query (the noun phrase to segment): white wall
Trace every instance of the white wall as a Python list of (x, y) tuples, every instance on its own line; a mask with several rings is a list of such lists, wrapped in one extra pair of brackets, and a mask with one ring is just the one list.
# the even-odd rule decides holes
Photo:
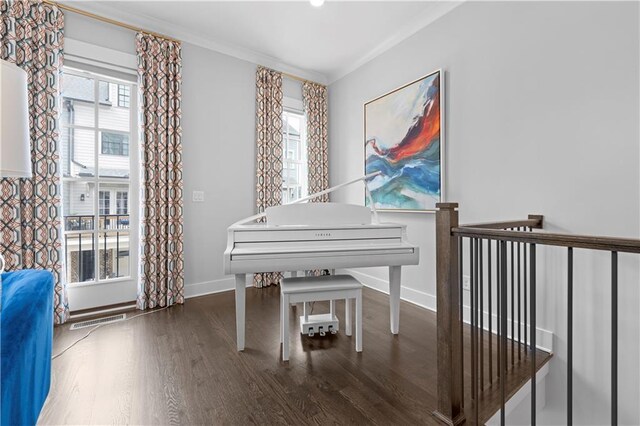
[[(255, 64), (236, 59), (185, 43), (183, 51), (183, 140), (185, 195), (185, 239), (186, 285), (194, 288), (187, 287), (187, 294), (204, 292), (214, 288), (229, 288), (233, 285), (231, 277), (224, 277), (222, 270), (222, 256), (227, 243), (227, 226), (240, 219), (254, 214), (255, 206)], [(205, 203), (193, 203), (190, 198), (193, 190), (205, 190)]]
[[(632, 237), (640, 237), (639, 64), (638, 4), (634, 3), (569, 2), (468, 2), (330, 86), (330, 179), (332, 185), (363, 175), (363, 103), (441, 67), (446, 72), (446, 200), (459, 202), (461, 223), (526, 217), (527, 213), (544, 213), (547, 230)], [(610, 299), (608, 255), (575, 252), (575, 401), (574, 410), (576, 423), (608, 424)], [(540, 250), (539, 326), (555, 331), (554, 356), (549, 381), (547, 423), (564, 423), (566, 350), (566, 251), (557, 249)], [(639, 272), (637, 257), (621, 255), (620, 278), (620, 416), (623, 423), (640, 424), (639, 345)], [(384, 214), (384, 220), (407, 223), (409, 238), (421, 247), (420, 266), (404, 268), (403, 296), (421, 304), (433, 305), (435, 293), (435, 253), (434, 214)], [(335, 196), (334, 201), (363, 202), (362, 188), (351, 188)], [(368, 269), (373, 285), (387, 279), (383, 269)]]

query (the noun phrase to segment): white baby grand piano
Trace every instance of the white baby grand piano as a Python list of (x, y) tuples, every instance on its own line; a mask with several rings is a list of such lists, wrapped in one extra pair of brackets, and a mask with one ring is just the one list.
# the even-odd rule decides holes
[[(405, 224), (379, 223), (375, 208), (339, 203), (301, 203), (363, 180), (369, 198), (370, 196), (365, 180), (375, 177), (375, 173), (340, 185), (299, 200), (291, 204), (268, 208), (265, 213), (253, 216), (236, 223), (228, 228), (228, 243), (224, 255), (224, 273), (235, 275), (235, 288), (237, 347), (240, 352), (244, 349), (245, 323), (245, 294), (247, 274), (276, 271), (293, 271), (381, 266), (389, 266), (390, 322), (391, 333), (397, 334), (399, 329), (399, 307), (401, 283), (401, 265), (418, 265), (418, 248), (407, 241)], [(255, 222), (265, 216), (267, 222)]]

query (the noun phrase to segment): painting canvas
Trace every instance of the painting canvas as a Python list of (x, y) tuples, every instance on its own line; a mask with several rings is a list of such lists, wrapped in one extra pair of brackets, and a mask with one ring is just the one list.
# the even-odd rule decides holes
[[(443, 121), (442, 112), (442, 71), (437, 71), (369, 102), (364, 105), (365, 121), (365, 168), (366, 174), (381, 172), (368, 182), (372, 200), (377, 209), (404, 211), (435, 211), (435, 204), (441, 201), (443, 189), (442, 178)], [(367, 198), (366, 205), (371, 204)]]

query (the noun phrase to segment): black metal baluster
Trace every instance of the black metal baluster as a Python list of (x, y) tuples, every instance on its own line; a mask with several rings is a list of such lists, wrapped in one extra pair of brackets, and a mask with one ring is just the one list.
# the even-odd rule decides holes
[(527, 250), (527, 242), (524, 245), (524, 286), (523, 290), (524, 294), (524, 310), (525, 332), (525, 358), (528, 354), (526, 348), (529, 343), (527, 336), (528, 336), (527, 329), (529, 323), (527, 321), (528, 316), (527, 315), (528, 306), (527, 301), (527, 283), (528, 279), (527, 268), (528, 263)]
[(614, 426), (618, 424), (618, 415), (617, 411), (618, 401), (618, 252), (612, 250), (611, 255), (611, 273), (612, 289), (611, 312), (612, 331), (611, 352), (611, 424)]
[(79, 269), (79, 273), (78, 282), (82, 282), (83, 280), (83, 264), (82, 245), (82, 233), (78, 234), (79, 244), (78, 259)]
[(489, 331), (488, 339), (489, 339), (488, 345), (489, 363), (489, 382), (491, 386), (493, 382), (493, 357), (492, 334), (493, 334), (492, 321), (493, 312), (492, 305), (492, 261), (491, 263), (492, 253), (491, 241), (490, 238), (487, 242), (488, 249), (487, 254), (488, 258), (487, 262), (488, 276), (488, 309)]
[[(459, 246), (459, 261), (458, 259), (459, 267), (459, 279), (460, 283), (459, 300), (459, 318), (461, 326), (460, 329), (460, 347), (462, 351), (464, 347), (464, 307), (463, 303), (464, 295), (464, 286), (463, 263), (463, 246), (464, 238), (460, 236), (458, 240)], [(464, 356), (460, 356), (460, 371), (464, 372)], [(460, 374), (460, 389), (464, 389), (464, 374)], [(461, 403), (464, 408), (464, 399), (463, 397)]]
[(116, 252), (116, 272), (117, 272), (116, 276), (118, 277), (120, 276), (119, 269), (119, 259), (120, 255), (119, 244), (119, 232), (117, 232), (116, 235), (117, 239)]
[(483, 266), (483, 239), (479, 239), (479, 307), (480, 325), (479, 330), (480, 336), (479, 340), (480, 356), (479, 360), (480, 376), (480, 389), (484, 389), (484, 298), (483, 277), (484, 273)]
[(501, 374), (501, 340), (500, 340), (502, 333), (502, 324), (501, 320), (503, 313), (504, 315), (503, 308), (501, 303), (502, 285), (501, 265), (502, 263), (501, 256), (500, 241), (496, 239), (496, 267), (497, 291), (496, 290), (497, 319), (497, 378), (500, 378)]
[(572, 406), (573, 394), (572, 389), (573, 357), (573, 248), (569, 246), (568, 251), (568, 311), (567, 324), (568, 338), (567, 381), (567, 425), (572, 425)]
[[(471, 381), (472, 385), (471, 390), (471, 397), (475, 402), (475, 395), (474, 388), (476, 369), (475, 371), (476, 361), (476, 355), (474, 334), (475, 326), (475, 317), (474, 313), (475, 301), (474, 303), (475, 293), (474, 291), (475, 287), (474, 262), (474, 251), (475, 239), (470, 237), (469, 242), (469, 262), (470, 284), (470, 302), (469, 306), (470, 318), (469, 317), (470, 327), (471, 353)], [(477, 405), (477, 402), (473, 403)]]
[(530, 289), (531, 293), (530, 298), (530, 307), (531, 323), (530, 327), (531, 355), (531, 425), (536, 425), (536, 342), (536, 244), (530, 244)]
[(476, 355), (473, 361), (476, 368), (476, 372), (473, 384), (475, 395), (474, 415), (476, 424), (478, 424), (479, 410), (479, 399), (478, 384), (479, 374), (478, 372), (479, 368), (478, 363), (479, 355), (482, 351), (478, 344), (479, 326), (478, 328), (479, 320), (479, 307), (478, 305), (480, 297), (479, 290), (479, 240), (477, 237), (474, 242), (474, 275), (475, 279), (474, 286), (474, 292), (475, 296), (474, 301), (474, 342), (476, 353)]
[(515, 295), (514, 262), (514, 244), (512, 240), (510, 243), (511, 248), (510, 252), (511, 256), (510, 261), (511, 271), (510, 269), (511, 285), (511, 315), (510, 319), (511, 323), (511, 364), (513, 367), (515, 358), (514, 356), (515, 348)]
[(501, 425), (505, 425), (506, 380), (507, 372), (507, 258), (507, 241), (500, 241), (500, 280), (501, 292), (500, 307), (502, 314), (500, 319), (501, 323), (500, 348), (500, 369), (502, 376), (500, 381), (501, 391)]
[(96, 263), (100, 262), (99, 261), (98, 256), (96, 256), (96, 244), (99, 244), (97, 240), (96, 239), (96, 234), (92, 233), (91, 235), (92, 251), (93, 260), (92, 265), (92, 273), (93, 279), (97, 281), (99, 279), (98, 278), (95, 274), (95, 269)]
[[(522, 346), (521, 331), (522, 327), (521, 322), (521, 244), (519, 241), (517, 244), (517, 307), (518, 329), (518, 359), (520, 362), (521, 358)], [(518, 227), (518, 231), (522, 231), (520, 227)]]
[(104, 271), (103, 276), (104, 274), (104, 279), (106, 279), (108, 278), (107, 273), (108, 255), (107, 248), (107, 234), (105, 231), (104, 236), (104, 256), (103, 254), (104, 262)]

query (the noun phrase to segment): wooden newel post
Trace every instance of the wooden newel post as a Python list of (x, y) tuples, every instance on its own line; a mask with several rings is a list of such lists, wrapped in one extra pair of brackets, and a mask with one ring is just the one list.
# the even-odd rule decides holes
[(458, 425), (465, 421), (463, 406), (463, 358), (461, 331), (462, 324), (460, 300), (459, 253), (459, 237), (452, 236), (451, 229), (458, 227), (458, 203), (438, 203), (436, 215), (437, 283), (437, 379), (438, 407), (434, 414), (437, 419), (449, 425)]

